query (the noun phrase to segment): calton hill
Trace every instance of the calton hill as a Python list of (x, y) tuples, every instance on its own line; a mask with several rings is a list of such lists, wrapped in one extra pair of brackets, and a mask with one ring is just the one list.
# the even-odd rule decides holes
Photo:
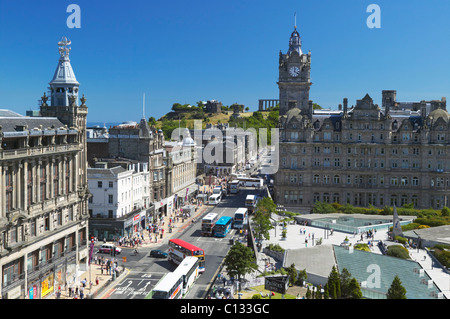
[(173, 103), (172, 110), (157, 120), (151, 116), (149, 119), (149, 124), (154, 126), (158, 129), (162, 129), (164, 136), (167, 140), (171, 140), (171, 135), (174, 129), (179, 128), (185, 128), (194, 129), (194, 120), (200, 120), (202, 124), (204, 130), (208, 124), (215, 125), (222, 123), (228, 123), (229, 127), (246, 129), (251, 128), (259, 129), (260, 128), (267, 128), (268, 130), (277, 126), (279, 114), (278, 110), (278, 106), (265, 111), (249, 111), (249, 107), (245, 107), (236, 103), (229, 106), (221, 106), (221, 112), (207, 112), (204, 102), (200, 101), (195, 104), (197, 105)]
[[(206, 103), (202, 101), (198, 101), (195, 105), (175, 103), (172, 106), (171, 111), (166, 114), (157, 120), (153, 117), (149, 117), (149, 124), (163, 131), (165, 139), (170, 140), (172, 132), (177, 128), (183, 128), (194, 129), (194, 120), (200, 120), (202, 123), (202, 128), (205, 129), (208, 124), (215, 125), (222, 123), (227, 123), (232, 128), (240, 128), (245, 130), (251, 128), (255, 129), (258, 134), (260, 128), (266, 128), (267, 130), (269, 145), (270, 143), (270, 129), (277, 127), (279, 116), (279, 105), (270, 107), (263, 111), (250, 111), (250, 108), (236, 102), (229, 106), (221, 105), (221, 112), (207, 112)], [(314, 102), (313, 109), (321, 109), (323, 108)]]

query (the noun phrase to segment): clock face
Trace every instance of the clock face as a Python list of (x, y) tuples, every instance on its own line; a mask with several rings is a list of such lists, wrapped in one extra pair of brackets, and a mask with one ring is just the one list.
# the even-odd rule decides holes
[(300, 70), (299, 67), (294, 66), (290, 68), (289, 71), (289, 72), (292, 77), (296, 77), (300, 74)]

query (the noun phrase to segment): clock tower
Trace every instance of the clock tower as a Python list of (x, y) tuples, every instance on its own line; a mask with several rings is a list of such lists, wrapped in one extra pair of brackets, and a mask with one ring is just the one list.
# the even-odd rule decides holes
[(310, 109), (309, 96), (309, 92), (311, 84), (310, 77), (311, 53), (303, 54), (301, 47), (301, 39), (296, 27), (295, 26), (289, 41), (289, 51), (284, 55), (280, 50), (279, 63), (279, 79), (278, 83), (279, 89), (279, 103), (280, 107), (279, 114), (283, 115), (292, 108), (299, 108), (302, 115), (307, 115), (310, 119), (312, 116), (312, 110)]

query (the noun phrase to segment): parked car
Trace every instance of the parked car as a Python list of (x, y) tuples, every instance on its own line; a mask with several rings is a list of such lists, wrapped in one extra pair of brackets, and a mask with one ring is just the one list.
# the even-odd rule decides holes
[(163, 250), (152, 250), (150, 253), (150, 257), (161, 258), (167, 258), (168, 254), (167, 253), (162, 251)]
[(102, 244), (98, 251), (100, 253), (105, 253), (110, 254), (115, 247), (116, 254), (120, 254), (121, 252), (121, 248), (116, 247), (112, 244)]

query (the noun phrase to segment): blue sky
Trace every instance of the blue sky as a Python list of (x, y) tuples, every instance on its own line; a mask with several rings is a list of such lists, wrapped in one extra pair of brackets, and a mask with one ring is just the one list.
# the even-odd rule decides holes
[[(238, 1), (190, 0), (157, 1), (151, 0), (110, 1), (96, 0), (44, 1), (0, 0), (0, 108), (8, 108), (25, 115), (26, 110), (39, 108), (37, 102), (46, 90), (56, 68), (59, 55), (57, 43), (64, 35), (72, 41), (71, 62), (89, 109), (88, 122), (119, 122), (129, 120), (138, 121), (142, 116), (142, 94), (146, 94), (146, 116), (158, 118), (169, 111), (173, 103), (195, 103), (200, 100), (216, 99), (227, 105), (237, 102), (256, 110), (259, 98), (278, 98), (278, 58), (280, 50), (285, 54), (294, 24), (294, 12), (297, 12), (297, 24), (302, 40), (303, 52), (311, 51), (312, 58), (310, 98), (321, 106), (335, 108), (347, 96), (351, 105), (368, 93), (380, 104), (382, 89), (396, 89), (398, 101), (415, 101), (437, 99), (450, 95), (450, 82), (448, 74), (450, 70), (450, 29), (448, 18), (450, 11), (450, 1), (382, 0), (334, 0), (304, 1), (244, 0)], [(67, 6), (73, 2), (81, 7), (81, 29), (71, 29), (66, 26)], [(369, 14), (365, 11), (372, 2), (381, 7), (381, 29), (369, 29), (365, 23)]]

